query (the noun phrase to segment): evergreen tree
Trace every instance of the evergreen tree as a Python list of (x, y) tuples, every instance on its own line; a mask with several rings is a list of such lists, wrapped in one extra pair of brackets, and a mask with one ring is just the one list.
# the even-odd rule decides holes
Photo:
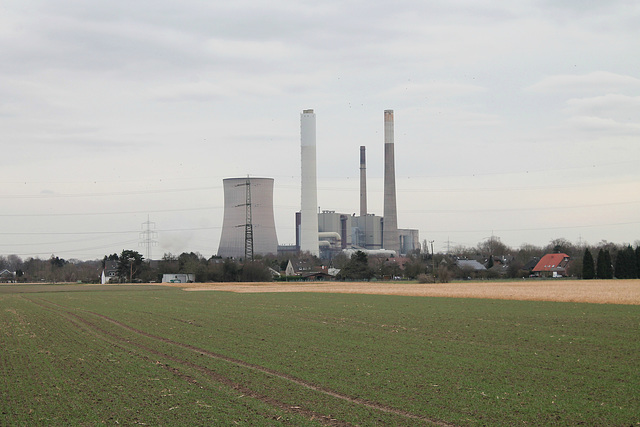
[(133, 281), (140, 269), (144, 258), (139, 252), (131, 250), (123, 250), (119, 257), (118, 266), (117, 272), (121, 282)]
[(367, 254), (361, 251), (358, 251), (352, 255), (349, 261), (339, 273), (339, 278), (350, 280), (368, 280), (372, 278), (374, 274), (372, 269), (368, 264), (368, 258)]
[(618, 252), (616, 259), (615, 268), (615, 274), (616, 278), (621, 279), (627, 279), (636, 278), (637, 276), (636, 256), (635, 252), (630, 245), (628, 247)]
[(620, 250), (616, 255), (615, 264), (615, 277), (618, 279), (625, 279), (627, 274), (626, 269), (626, 259), (625, 261), (626, 254), (624, 250)]
[(240, 269), (234, 260), (230, 258), (226, 258), (223, 262), (222, 273), (222, 282), (235, 282), (239, 280)]
[(627, 256), (629, 264), (629, 278), (638, 278), (638, 264), (636, 251), (634, 251), (630, 244), (626, 250), (627, 252)]
[(600, 247), (598, 254), (596, 264), (596, 277), (599, 279), (606, 279), (606, 268), (604, 250)]
[(636, 277), (639, 278), (640, 278), (640, 246), (637, 246), (635, 252), (636, 258)]
[(582, 277), (584, 279), (593, 279), (595, 276), (595, 272), (594, 261), (590, 251), (586, 248), (583, 256)]
[(603, 269), (604, 273), (603, 279), (613, 279), (614, 275), (612, 259), (611, 260), (611, 255), (608, 249), (607, 248), (604, 252), (604, 265)]

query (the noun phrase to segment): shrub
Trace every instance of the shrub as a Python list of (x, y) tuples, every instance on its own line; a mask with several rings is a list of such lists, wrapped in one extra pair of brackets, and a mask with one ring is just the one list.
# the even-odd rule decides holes
[(449, 269), (446, 266), (442, 265), (438, 268), (438, 282), (443, 283), (447, 283), (451, 280), (452, 274)]
[(431, 276), (424, 273), (422, 273), (418, 275), (417, 278), (418, 283), (424, 284), (425, 283), (433, 283), (434, 281), (432, 277)]

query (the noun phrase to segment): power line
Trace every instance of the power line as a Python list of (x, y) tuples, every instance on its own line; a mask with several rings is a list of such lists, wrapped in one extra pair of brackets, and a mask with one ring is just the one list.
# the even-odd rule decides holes
[(513, 208), (470, 209), (447, 209), (439, 210), (435, 209), (429, 210), (402, 210), (403, 213), (427, 213), (436, 214), (440, 213), (444, 214), (455, 213), (468, 213), (491, 212), (537, 211), (542, 210), (556, 210), (569, 209), (584, 208), (605, 207), (627, 205), (640, 203), (640, 201), (631, 201), (627, 202), (620, 202), (596, 204), (574, 205), (561, 206), (539, 207)]
[(119, 245), (129, 245), (136, 242), (136, 240), (129, 240), (127, 241), (117, 242), (112, 244), (106, 245), (97, 246), (85, 248), (64, 250), (53, 250), (45, 252), (28, 253), (16, 254), (14, 255), (21, 256), (42, 255), (61, 254), (68, 253), (72, 253), (76, 254), (83, 251), (93, 251), (103, 249), (108, 249), (114, 246)]
[[(610, 223), (602, 224), (593, 224), (573, 225), (563, 226), (543, 227), (521, 228), (499, 229), (495, 229), (492, 231), (501, 232), (508, 232), (531, 231), (557, 230), (566, 229), (592, 228), (612, 226), (619, 226), (640, 224), (640, 221), (633, 221), (631, 222)], [(423, 232), (430, 234), (437, 233), (475, 233), (482, 232), (485, 230), (428, 230)]]
[(193, 191), (201, 191), (221, 189), (221, 186), (211, 186), (209, 187), (199, 187), (175, 189), (165, 189), (128, 191), (118, 192), (107, 192), (85, 193), (70, 194), (58, 193), (27, 195), (6, 195), (0, 196), (0, 199), (40, 199), (63, 198), (70, 198), (93, 197), (141, 195), (148, 194), (158, 194)]
[[(138, 234), (140, 230), (126, 230), (124, 231), (97, 231), (75, 232), (0, 232), (0, 235), (98, 235), (121, 234)], [(160, 232), (177, 232), (188, 231), (209, 230), (220, 229), (220, 226), (213, 226), (211, 227), (202, 227), (186, 228), (157, 230)]]
[(0, 217), (53, 217), (76, 216), (89, 216), (112, 215), (132, 214), (151, 213), (160, 213), (179, 212), (194, 211), (209, 210), (222, 209), (222, 206), (208, 206), (210, 207), (190, 208), (162, 209), (156, 210), (131, 211), (97, 212), (90, 212), (80, 213), (76, 212), (64, 213), (46, 213), (24, 214), (0, 214)]
[[(161, 213), (184, 212), (197, 211), (222, 209), (224, 207), (216, 205), (217, 206), (213, 206), (194, 208), (178, 208), (172, 209), (144, 210), (136, 211), (92, 212), (83, 212), (85, 213), (78, 212), (56, 213), (40, 213), (26, 214), (22, 213), (8, 214), (0, 214), (0, 217), (57, 217), (80, 216), (92, 216), (115, 215), (127, 215), (149, 213)], [(274, 207), (281, 209), (297, 209), (300, 207), (294, 206), (275, 205)]]

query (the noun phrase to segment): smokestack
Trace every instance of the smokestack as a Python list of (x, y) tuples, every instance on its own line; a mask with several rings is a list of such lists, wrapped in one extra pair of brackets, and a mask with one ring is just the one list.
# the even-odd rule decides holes
[(316, 149), (316, 117), (313, 109), (303, 110), (301, 117), (301, 215), (300, 238), (300, 251), (307, 251), (316, 256), (319, 256), (317, 197)]
[(394, 146), (394, 114), (393, 110), (385, 110), (384, 113), (384, 208), (383, 237), (383, 248), (389, 250), (393, 250), (399, 253), (399, 236), (397, 224), (397, 215), (396, 196), (395, 173)]
[(360, 150), (360, 216), (367, 216), (367, 205), (366, 182), (366, 147), (361, 145)]

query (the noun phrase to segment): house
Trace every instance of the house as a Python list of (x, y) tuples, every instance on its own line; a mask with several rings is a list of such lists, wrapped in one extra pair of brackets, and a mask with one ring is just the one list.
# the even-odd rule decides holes
[(6, 269), (0, 271), (0, 283), (15, 283), (16, 281), (16, 273), (10, 271)]
[(567, 275), (567, 268), (571, 259), (566, 253), (555, 253), (553, 254), (547, 254), (542, 257), (532, 271), (535, 274), (544, 277), (562, 277)]
[(305, 274), (311, 273), (311, 272), (320, 270), (320, 267), (315, 267), (312, 263), (299, 261), (293, 261), (289, 260), (286, 268), (285, 273), (288, 276), (301, 276)]
[(304, 281), (322, 281), (333, 280), (336, 278), (332, 276), (325, 270), (322, 271), (317, 271), (306, 273), (301, 276)]
[(118, 282), (119, 278), (118, 277), (118, 266), (119, 262), (114, 260), (106, 260), (104, 269), (102, 273), (102, 278), (101, 282), (102, 284), (114, 282)]
[(327, 267), (314, 266), (313, 263), (293, 261), (289, 260), (285, 273), (286, 276), (297, 276), (301, 279), (307, 281), (331, 280), (335, 277), (330, 274)]

